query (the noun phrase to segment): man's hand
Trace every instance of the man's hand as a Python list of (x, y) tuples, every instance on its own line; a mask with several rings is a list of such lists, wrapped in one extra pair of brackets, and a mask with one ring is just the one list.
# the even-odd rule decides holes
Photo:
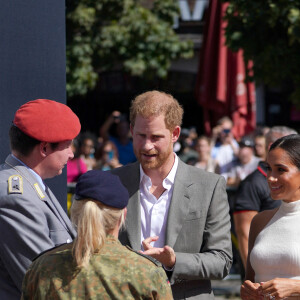
[(154, 236), (156, 237), (150, 237), (144, 240), (142, 243), (145, 251), (140, 252), (144, 254), (150, 256), (154, 258), (163, 264), (166, 268), (170, 268), (170, 269), (174, 267), (176, 260), (176, 256), (174, 251), (171, 247), (167, 246), (167, 245), (162, 248), (158, 248), (151, 246), (151, 243), (158, 240), (159, 236)]

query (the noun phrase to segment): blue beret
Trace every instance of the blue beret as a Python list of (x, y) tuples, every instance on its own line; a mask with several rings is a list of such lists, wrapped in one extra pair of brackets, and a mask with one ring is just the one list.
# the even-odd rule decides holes
[(75, 200), (92, 199), (98, 201), (105, 205), (115, 208), (122, 209), (126, 207), (128, 203), (129, 197), (128, 191), (123, 185), (120, 180), (118, 176), (106, 171), (92, 170), (87, 172), (80, 176), (76, 185), (75, 196)]

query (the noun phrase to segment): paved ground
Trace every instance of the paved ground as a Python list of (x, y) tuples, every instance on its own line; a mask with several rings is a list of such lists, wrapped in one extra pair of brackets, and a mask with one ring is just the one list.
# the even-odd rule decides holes
[(213, 280), (212, 283), (213, 288), (215, 296), (215, 300), (219, 300), (228, 299), (235, 300), (240, 299), (239, 294), (240, 296), (239, 290), (240, 292), (241, 281), (238, 275), (230, 275), (230, 277), (228, 277), (223, 280)]

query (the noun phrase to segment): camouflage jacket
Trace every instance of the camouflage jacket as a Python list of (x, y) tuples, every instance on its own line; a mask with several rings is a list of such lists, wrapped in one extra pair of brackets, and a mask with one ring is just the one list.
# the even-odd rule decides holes
[(72, 244), (67, 244), (54, 249), (45, 253), (39, 257), (32, 263), (25, 276), (22, 288), (22, 299), (33, 299), (37, 300), (42, 299), (101, 299), (173, 299), (169, 283), (165, 273), (162, 267), (148, 258), (139, 254), (128, 248), (121, 245), (119, 241), (111, 236), (109, 236), (100, 251), (92, 256), (86, 268), (78, 268), (72, 256)]

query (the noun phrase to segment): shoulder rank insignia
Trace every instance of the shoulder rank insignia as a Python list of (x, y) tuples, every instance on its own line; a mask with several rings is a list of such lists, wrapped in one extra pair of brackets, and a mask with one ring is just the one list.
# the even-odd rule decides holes
[(40, 187), (37, 182), (36, 184), (35, 182), (34, 186), (36, 191), (40, 198), (41, 199), (45, 198), (45, 196)]
[(23, 194), (23, 180), (21, 176), (19, 175), (13, 175), (8, 178), (8, 194)]

